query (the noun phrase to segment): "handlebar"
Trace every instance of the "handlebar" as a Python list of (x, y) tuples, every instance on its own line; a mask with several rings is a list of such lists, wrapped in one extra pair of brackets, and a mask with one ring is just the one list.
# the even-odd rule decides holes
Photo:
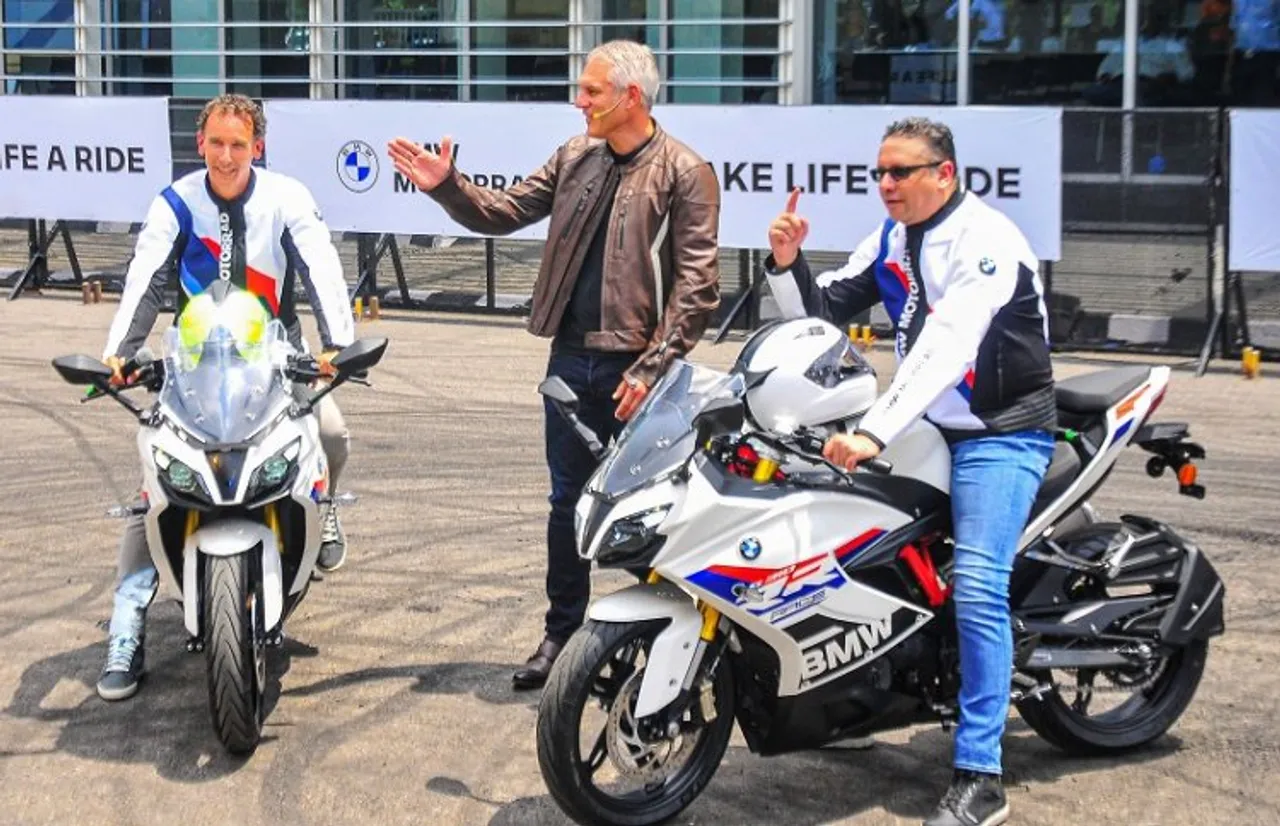
[[(795, 432), (788, 440), (775, 440), (756, 434), (752, 434), (765, 441), (773, 442), (774, 446), (808, 461), (825, 466), (847, 480), (854, 478), (852, 472), (829, 461), (822, 453), (825, 443), (822, 438), (809, 430), (802, 429)], [(892, 474), (894, 464), (882, 458), (877, 457), (859, 462), (858, 467), (881, 475)]]

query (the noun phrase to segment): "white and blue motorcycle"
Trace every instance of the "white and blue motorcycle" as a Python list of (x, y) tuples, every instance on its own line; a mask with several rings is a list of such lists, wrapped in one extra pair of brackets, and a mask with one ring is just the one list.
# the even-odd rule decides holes
[[(687, 807), (712, 780), (736, 723), (753, 753), (775, 755), (930, 720), (949, 726), (957, 717), (959, 662), (950, 585), (950, 452), (938, 430), (920, 420), (877, 459), (849, 474), (822, 459), (821, 446), (832, 431), (853, 426), (878, 395), (875, 373), (839, 329), (820, 320), (802, 319), (771, 324), (752, 335), (727, 374), (680, 360), (668, 371), (616, 442), (606, 451), (576, 419), (574, 394), (555, 377), (541, 386), (602, 459), (576, 508), (579, 553), (600, 568), (626, 569), (644, 580), (593, 602), (587, 623), (568, 642), (549, 675), (537, 716), (537, 756), (550, 794), (578, 823), (629, 826), (662, 822)], [(1010, 677), (1017, 710), (1042, 737), (1070, 753), (1111, 753), (1140, 746), (1162, 735), (1190, 704), (1205, 666), (1209, 638), (1223, 632), (1224, 586), (1203, 552), (1169, 526), (1137, 515), (1101, 524), (1087, 502), (1123, 452), (1135, 445), (1150, 453), (1148, 472), (1175, 471), (1181, 493), (1202, 498), (1194, 461), (1204, 455), (1184, 425), (1149, 422), (1169, 386), (1170, 369), (1137, 365), (1064, 380), (1057, 387), (1060, 425), (1055, 455), (1025, 531), (1011, 580), (1016, 659)]]
[(228, 751), (239, 754), (255, 751), (262, 734), (268, 651), (281, 642), (283, 625), (307, 593), (321, 542), (321, 508), (329, 503), (328, 472), (313, 408), (321, 397), (375, 365), (386, 351), (387, 339), (360, 340), (342, 350), (332, 361), (337, 374), (317, 392), (294, 390), (322, 377), (314, 359), (290, 345), (284, 327), (245, 292), (230, 289), (210, 301), (199, 321), (168, 328), (163, 337), (163, 359), (155, 362), (147, 353), (124, 369), (137, 377), (131, 386), (158, 391), (156, 402), (144, 407), (129, 398), (128, 389), (110, 385), (111, 370), (96, 358), (80, 355), (55, 358), (52, 365), (67, 382), (91, 388), (88, 398), (112, 397), (136, 416), (141, 425), (137, 438), (143, 473), (142, 504), (120, 510), (144, 515), (148, 547), (163, 590), (182, 603), (189, 650), (205, 652), (210, 714), (218, 737)]

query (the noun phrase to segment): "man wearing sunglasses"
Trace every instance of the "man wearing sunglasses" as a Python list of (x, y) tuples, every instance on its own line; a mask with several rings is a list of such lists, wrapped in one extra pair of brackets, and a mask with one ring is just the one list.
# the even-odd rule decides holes
[(1008, 218), (959, 186), (953, 137), (947, 126), (921, 118), (908, 118), (888, 126), (873, 176), (890, 217), (857, 246), (844, 267), (814, 277), (800, 251), (810, 226), (795, 210), (800, 192), (792, 192), (785, 210), (769, 227), (768, 281), (785, 317), (821, 317), (842, 327), (877, 303), (883, 303), (894, 324), (898, 370), (890, 387), (850, 431), (829, 438), (823, 455), (849, 470), (878, 454), (921, 415), (942, 430), (952, 452), (951, 502), (955, 543), (954, 598), (959, 637), (961, 682), (952, 785), (924, 826), (992, 826), (1006, 822), (1009, 809), (1001, 783), (1001, 740), (1008, 711), (1013, 654), (1008, 592), (1012, 559), (1052, 454), (1056, 412), (1044, 299), (1037, 260), (1023, 234)]

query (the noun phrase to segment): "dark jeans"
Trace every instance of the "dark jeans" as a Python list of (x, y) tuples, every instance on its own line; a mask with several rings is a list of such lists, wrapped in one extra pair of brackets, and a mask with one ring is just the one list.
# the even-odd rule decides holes
[[(544, 400), (546, 454), (551, 483), (550, 506), (547, 535), (548, 559), (546, 589), (550, 606), (546, 615), (546, 637), (563, 644), (583, 622), (590, 594), (590, 564), (579, 557), (574, 532), (574, 511), (582, 489), (598, 464), (568, 422), (548, 401)], [(579, 396), (578, 416), (606, 446), (625, 424), (614, 417), (618, 402), (612, 399), (623, 373), (635, 361), (635, 354), (553, 349), (546, 374), (558, 376)]]

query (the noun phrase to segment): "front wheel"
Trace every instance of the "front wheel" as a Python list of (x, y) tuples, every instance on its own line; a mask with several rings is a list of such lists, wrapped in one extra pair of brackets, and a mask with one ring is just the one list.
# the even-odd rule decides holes
[[(598, 623), (591, 620), (571, 638), (554, 666), (542, 695), (537, 719), (537, 752), (540, 769), (550, 792), (563, 811), (579, 823), (606, 826), (645, 826), (669, 819), (692, 803), (715, 774), (732, 733), (734, 697), (730, 667), (723, 660), (702, 687), (710, 692), (710, 704), (695, 701), (673, 736), (646, 734), (633, 715), (647, 657), (663, 623)], [(702, 709), (710, 707), (715, 712), (704, 717)]]
[(265, 677), (265, 631), (263, 627), (261, 594), (252, 577), (250, 553), (229, 557), (206, 557), (204, 624), (209, 707), (215, 731), (225, 748), (232, 754), (250, 754), (258, 747), (262, 732)]

